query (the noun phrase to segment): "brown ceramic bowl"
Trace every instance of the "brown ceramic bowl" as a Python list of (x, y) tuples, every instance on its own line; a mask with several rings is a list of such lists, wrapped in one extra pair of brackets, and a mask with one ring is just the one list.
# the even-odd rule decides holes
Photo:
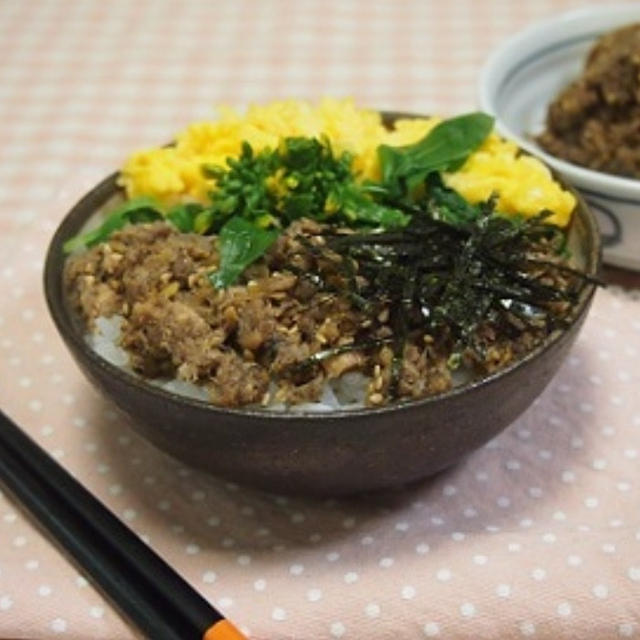
[[(118, 192), (115, 174), (105, 179), (76, 204), (61, 223), (50, 244), (45, 264), (44, 285), (49, 309), (58, 330), (83, 372), (107, 397), (132, 418), (136, 429), (155, 446), (188, 464), (221, 477), (267, 490), (289, 493), (339, 495), (399, 485), (432, 475), (455, 463), (506, 428), (531, 404), (553, 377), (578, 334), (592, 300), (594, 289), (590, 284), (584, 290), (567, 329), (551, 335), (526, 357), (483, 379), (422, 400), (377, 408), (337, 411), (333, 413), (284, 413), (242, 409), (227, 409), (167, 392), (115, 367), (94, 352), (85, 341), (82, 328), (66, 304), (62, 279), (64, 260), (62, 243), (80, 231), (90, 217)], [(600, 241), (596, 221), (582, 199), (576, 194), (579, 204), (569, 229), (570, 245), (577, 265), (594, 276), (600, 264)]]

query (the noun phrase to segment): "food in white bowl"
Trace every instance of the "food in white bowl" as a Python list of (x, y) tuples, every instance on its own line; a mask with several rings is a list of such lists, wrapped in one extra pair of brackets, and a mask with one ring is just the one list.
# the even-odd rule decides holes
[(640, 22), (621, 27), (606, 34), (597, 40), (587, 57), (582, 74), (560, 92), (549, 106), (545, 130), (536, 139), (547, 152), (557, 157), (594, 170), (640, 180)]
[(621, 267), (640, 270), (640, 179), (608, 173), (610, 166), (601, 166), (602, 171), (587, 168), (561, 158), (542, 148), (538, 141), (545, 129), (549, 108), (566, 87), (579, 80), (592, 49), (603, 36), (622, 27), (637, 23), (640, 16), (640, 4), (627, 5), (593, 7), (572, 11), (533, 25), (509, 39), (489, 57), (480, 75), (479, 96), (481, 108), (496, 117), (496, 128), (502, 134), (517, 141), (522, 148), (541, 158), (581, 191), (598, 216), (603, 235), (604, 262)]

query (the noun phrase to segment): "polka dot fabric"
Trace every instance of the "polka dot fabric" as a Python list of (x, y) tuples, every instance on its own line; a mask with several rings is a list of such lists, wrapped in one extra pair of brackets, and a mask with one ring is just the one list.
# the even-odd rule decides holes
[[(505, 432), (447, 473), (407, 488), (349, 500), (310, 501), (256, 493), (188, 469), (153, 449), (80, 375), (48, 318), (41, 287), (43, 256), (52, 232), (69, 207), (96, 181), (116, 168), (132, 149), (164, 142), (189, 121), (211, 116), (213, 105), (292, 96), (352, 95), (361, 104), (396, 110), (451, 113), (474, 108), (477, 73), (489, 50), (533, 20), (576, 6), (577, 2), (359, 2), (322, 1), (127, 2), (6, 0), (0, 4), (0, 285), (0, 404), (6, 412), (254, 640), (473, 638), (640, 638), (640, 301), (624, 291), (600, 290), (578, 342), (556, 378), (533, 406)], [(130, 640), (136, 634), (6, 494), (0, 497), (0, 637)]]

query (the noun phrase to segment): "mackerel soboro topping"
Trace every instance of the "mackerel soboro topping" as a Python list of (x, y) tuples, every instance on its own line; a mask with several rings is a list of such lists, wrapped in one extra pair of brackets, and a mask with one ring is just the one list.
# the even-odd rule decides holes
[[(338, 267), (341, 258), (328, 247), (335, 229), (303, 218), (289, 226), (263, 258), (249, 267), (236, 285), (216, 290), (208, 276), (218, 268), (219, 256), (214, 238), (180, 232), (165, 222), (131, 225), (113, 234), (108, 241), (68, 258), (64, 280), (70, 301), (91, 331), (97, 317), (122, 316), (120, 344), (129, 354), (131, 367), (142, 376), (177, 378), (204, 386), (213, 404), (230, 407), (276, 403), (295, 404), (318, 401), (326, 384), (348, 372), (359, 371), (369, 379), (363, 402), (374, 406), (396, 398), (418, 398), (445, 391), (452, 386), (451, 352), (454, 336), (447, 330), (430, 331), (423, 329), (408, 331), (397, 360), (397, 329), (392, 326), (393, 305), (382, 300), (375, 306), (375, 315), (354, 303)], [(476, 327), (474, 339), (483, 345), (482, 352), (462, 353), (467, 369), (483, 376), (524, 355), (549, 333), (549, 326), (524, 323), (514, 307), (497, 321), (489, 319)], [(564, 288), (569, 282), (558, 272), (543, 273), (541, 282)], [(559, 318), (570, 309), (567, 302), (553, 303)], [(364, 288), (367, 280), (356, 268), (351, 275)], [(353, 232), (345, 229), (342, 238)]]

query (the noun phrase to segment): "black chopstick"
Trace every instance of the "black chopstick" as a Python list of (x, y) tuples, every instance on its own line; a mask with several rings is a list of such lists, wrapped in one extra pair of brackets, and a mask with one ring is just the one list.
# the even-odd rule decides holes
[(84, 569), (119, 609), (148, 637), (159, 640), (245, 640), (243, 635), (149, 547), (143, 542), (99, 501), (0, 411), (0, 480), (41, 525)]

